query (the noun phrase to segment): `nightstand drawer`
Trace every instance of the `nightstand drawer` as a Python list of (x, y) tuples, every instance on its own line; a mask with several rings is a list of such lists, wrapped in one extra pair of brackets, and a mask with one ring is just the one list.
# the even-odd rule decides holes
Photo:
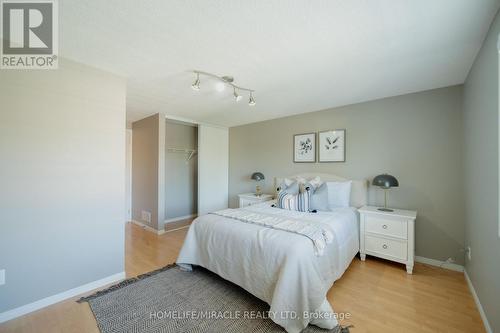
[(408, 235), (407, 230), (407, 222), (400, 219), (392, 219), (389, 217), (381, 217), (370, 215), (366, 216), (366, 232), (374, 233), (384, 235), (400, 238), (406, 240)]
[(403, 260), (407, 260), (407, 242), (403, 241), (392, 240), (374, 236), (369, 235), (365, 235), (365, 247), (367, 252), (374, 252), (380, 254), (385, 255)]
[(260, 203), (260, 201), (250, 200), (240, 198), (239, 205), (240, 209), (241, 207), (245, 207)]
[(253, 193), (244, 193), (246, 194), (242, 194), (238, 195), (239, 199), (239, 208), (247, 207), (267, 201), (272, 200), (272, 196), (268, 194), (263, 194), (259, 196), (258, 196)]

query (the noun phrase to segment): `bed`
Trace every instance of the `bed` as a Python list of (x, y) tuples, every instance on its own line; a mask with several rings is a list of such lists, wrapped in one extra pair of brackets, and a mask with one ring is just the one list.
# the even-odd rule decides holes
[[(284, 210), (272, 207), (273, 202), (266, 202), (256, 205), (238, 209), (239, 213), (263, 215), (317, 224), (334, 235), (331, 243), (326, 246), (322, 254), (318, 255), (312, 241), (303, 235), (256, 224), (242, 222), (238, 219), (212, 214), (198, 217), (191, 225), (176, 263), (188, 271), (194, 265), (201, 266), (238, 285), (270, 305), (269, 317), (291, 333), (300, 332), (310, 323), (326, 329), (332, 329), (338, 324), (332, 308), (326, 298), (326, 294), (336, 280), (341, 277), (359, 250), (359, 220), (356, 208), (366, 204), (367, 196), (367, 181), (352, 181), (350, 207), (338, 208), (330, 212), (308, 213)], [(290, 177), (310, 178), (318, 175), (322, 181), (342, 181), (347, 180), (331, 174), (298, 174)], [(281, 178), (275, 178), (275, 184), (281, 184)]]

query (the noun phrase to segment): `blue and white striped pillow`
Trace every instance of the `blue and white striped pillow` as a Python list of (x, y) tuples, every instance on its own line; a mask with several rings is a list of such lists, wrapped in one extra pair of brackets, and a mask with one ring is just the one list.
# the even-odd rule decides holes
[(310, 212), (311, 192), (308, 186), (303, 192), (296, 194), (291, 194), (285, 190), (281, 190), (278, 194), (277, 201), (277, 207), (283, 209), (295, 211), (306, 212)]

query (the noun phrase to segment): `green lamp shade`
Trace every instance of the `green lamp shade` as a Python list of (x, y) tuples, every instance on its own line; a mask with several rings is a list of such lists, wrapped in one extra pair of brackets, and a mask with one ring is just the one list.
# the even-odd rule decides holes
[(264, 175), (260, 172), (254, 172), (251, 177), (252, 180), (260, 181), (265, 179)]
[(372, 185), (388, 189), (389, 188), (394, 187), (398, 187), (399, 183), (397, 179), (393, 176), (388, 174), (382, 174), (375, 177), (372, 182)]

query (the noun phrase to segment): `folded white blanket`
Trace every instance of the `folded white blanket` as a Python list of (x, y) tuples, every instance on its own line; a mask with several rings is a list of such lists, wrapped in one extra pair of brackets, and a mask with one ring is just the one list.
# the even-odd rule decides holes
[(217, 211), (210, 214), (231, 218), (242, 222), (261, 225), (270, 228), (286, 231), (302, 235), (310, 239), (313, 243), (315, 256), (319, 256), (323, 255), (325, 247), (333, 241), (333, 234), (319, 223), (302, 218), (283, 217), (276, 215), (258, 213), (253, 211), (242, 208), (238, 209), (228, 209)]

